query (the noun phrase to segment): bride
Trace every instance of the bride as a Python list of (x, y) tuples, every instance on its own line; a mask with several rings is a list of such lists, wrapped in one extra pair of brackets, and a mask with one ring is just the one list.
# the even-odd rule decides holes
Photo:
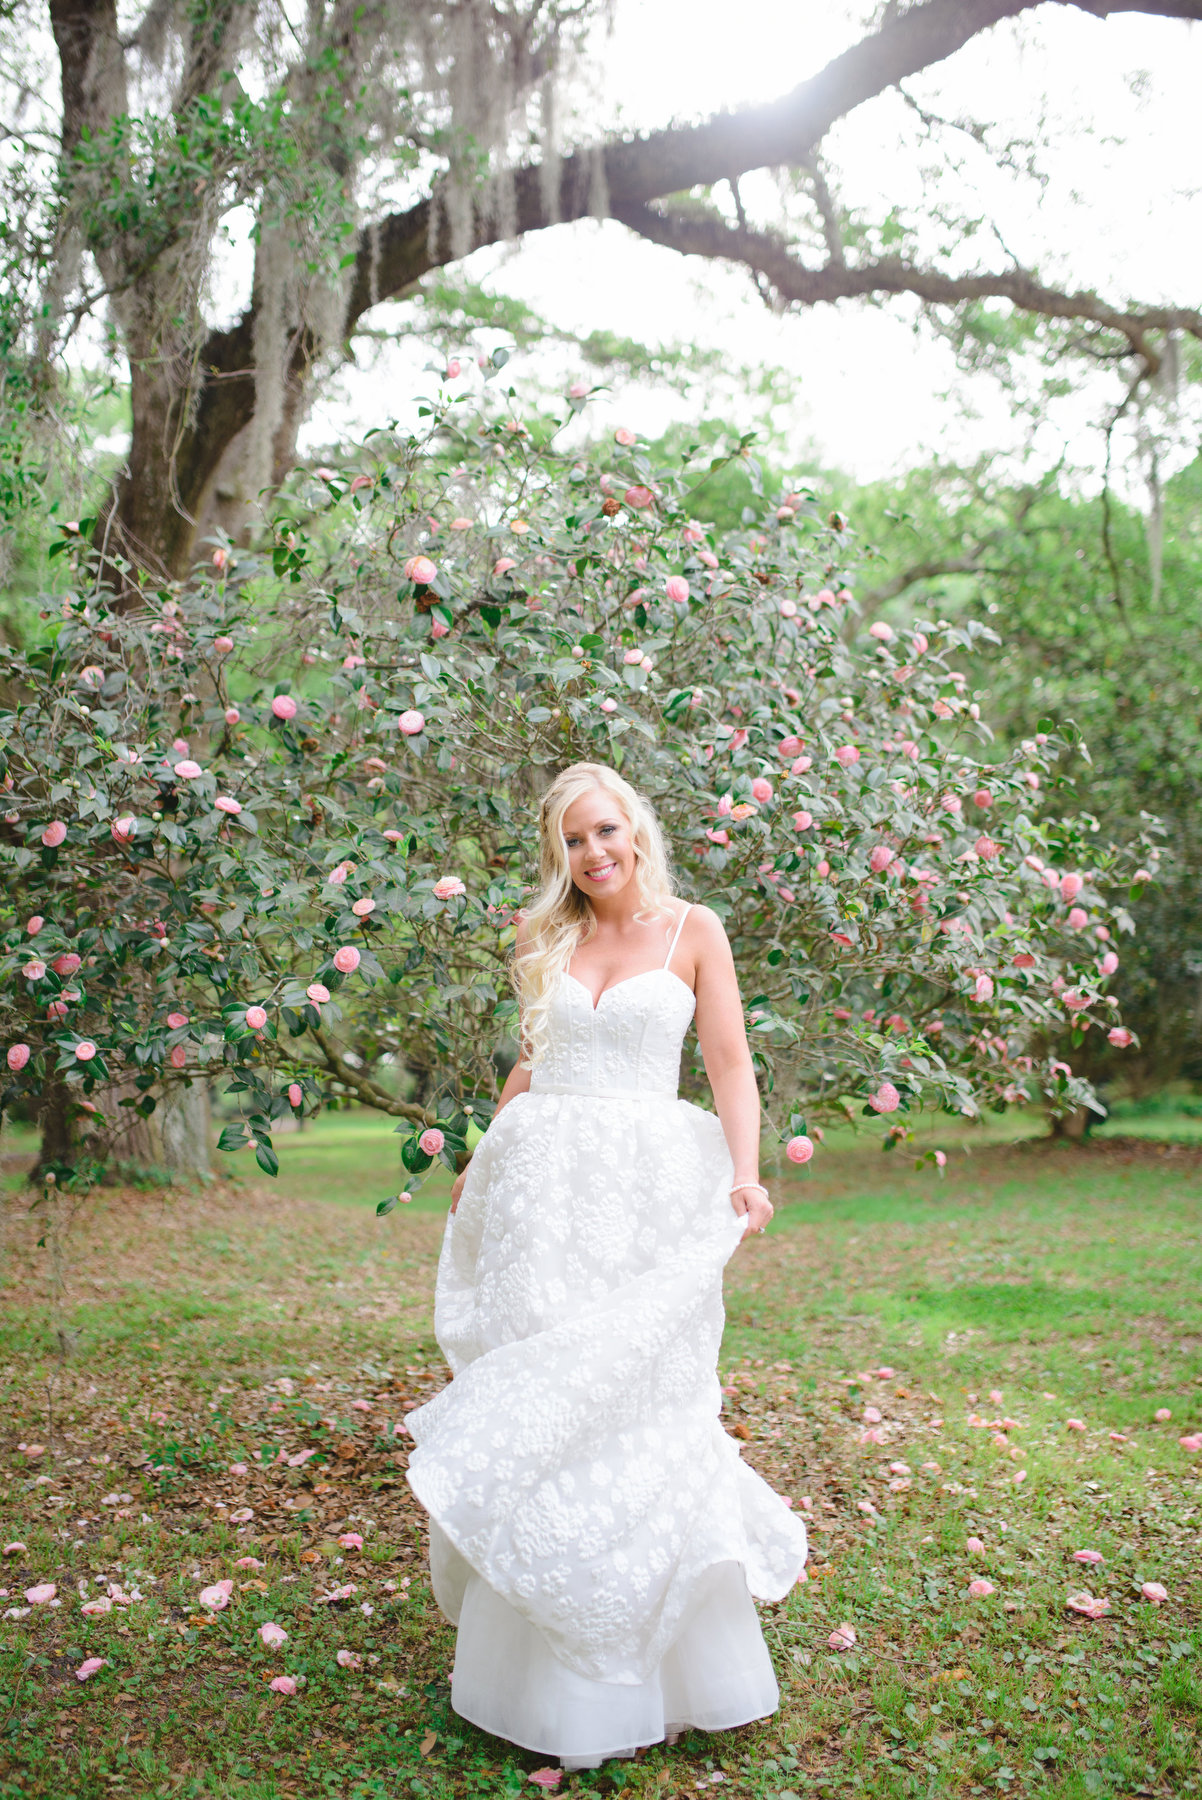
[[(415, 1442), (407, 1478), (429, 1515), (432, 1584), (440, 1608), (458, 1627), (451, 1696), (455, 1711), (484, 1730), (572, 1767), (591, 1767), (689, 1728), (727, 1729), (775, 1712), (780, 1697), (752, 1599), (780, 1600), (803, 1572), (807, 1541), (801, 1519), (746, 1465), (721, 1425), (716, 1365), (723, 1325), (722, 1270), (741, 1239), (764, 1228), (774, 1209), (758, 1177), (760, 1108), (731, 951), (717, 914), (674, 898), (664, 843), (651, 805), (609, 767), (582, 762), (560, 773), (540, 804), (541, 887), (519, 924), (514, 969), (521, 1010), (523, 1056), (506, 1080), (494, 1120), (455, 1187), (437, 1278), (434, 1330), (455, 1379), (408, 1420)], [(694, 1016), (717, 1116), (676, 1097), (682, 1043)]]

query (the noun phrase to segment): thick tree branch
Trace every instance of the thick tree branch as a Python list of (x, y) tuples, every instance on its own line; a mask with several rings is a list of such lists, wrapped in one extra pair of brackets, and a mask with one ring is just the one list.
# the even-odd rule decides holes
[(884, 294), (911, 294), (931, 305), (952, 305), (993, 298), (1007, 299), (1020, 310), (1053, 319), (1083, 320), (1121, 334), (1151, 374), (1159, 367), (1159, 355), (1148, 339), (1149, 332), (1179, 330), (1202, 340), (1202, 312), (1182, 308), (1150, 307), (1126, 308), (1106, 303), (1090, 291), (1068, 292), (1048, 287), (1020, 268), (958, 277), (919, 267), (898, 258), (885, 258), (855, 266), (832, 263), (813, 271), (800, 264), (783, 240), (771, 234), (733, 227), (718, 215), (670, 215), (649, 207), (616, 213), (631, 229), (653, 242), (682, 253), (746, 265), (768, 279), (786, 302), (808, 306)]

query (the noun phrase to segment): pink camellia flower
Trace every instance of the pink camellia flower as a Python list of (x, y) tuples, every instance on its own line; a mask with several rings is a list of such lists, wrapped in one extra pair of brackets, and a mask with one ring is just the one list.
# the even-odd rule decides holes
[(136, 833), (136, 818), (132, 815), (122, 815), (112, 821), (110, 828), (111, 835), (114, 841), (120, 844), (128, 843)]
[(1091, 1566), (1100, 1564), (1105, 1560), (1101, 1553), (1093, 1549), (1082, 1549), (1073, 1552), (1073, 1560)]
[(968, 1593), (970, 1597), (977, 1598), (987, 1597), (995, 1592), (994, 1584), (986, 1578), (979, 1577), (971, 1580), (968, 1585)]
[(1035, 966), (1036, 958), (1031, 952), (1017, 952), (1012, 958), (1012, 962), (1013, 966), (1021, 968), (1029, 968)]
[(1082, 1432), (1086, 1431), (1086, 1425), (1084, 1421), (1075, 1418), (1071, 1418), (1066, 1421), (1066, 1429), (1073, 1431)]
[(854, 1626), (849, 1623), (843, 1623), (829, 1634), (828, 1643), (829, 1648), (836, 1651), (851, 1649), (857, 1641), (857, 1635)]
[(56, 1597), (57, 1587), (55, 1583), (51, 1582), (36, 1585), (25, 1591), (24, 1598), (32, 1606), (47, 1604)]
[(1172, 1413), (1170, 1408), (1162, 1407), (1156, 1410), (1154, 1414), (1155, 1421), (1163, 1423), (1172, 1419)]
[(424, 730), (425, 722), (423, 714), (415, 709), (407, 709), (398, 717), (398, 728), (401, 733), (407, 736), (418, 735)]
[(364, 1541), (360, 1533), (352, 1532), (343, 1533), (338, 1539), (339, 1546), (344, 1549), (362, 1550)]
[(211, 560), (212, 564), (219, 572), (224, 570), (228, 563), (229, 559), (227, 551), (223, 547), (219, 547), (212, 552)]
[(41, 832), (41, 841), (44, 846), (50, 848), (55, 848), (62, 844), (67, 836), (67, 825), (61, 821), (53, 821)]
[(221, 1611), (228, 1605), (234, 1589), (233, 1579), (226, 1578), (200, 1591), (198, 1598), (200, 1604), (210, 1611)]
[(178, 1011), (173, 1011), (167, 1015), (167, 1026), (173, 1030), (181, 1029), (189, 1023), (189, 1015)]
[(98, 1053), (98, 1046), (90, 1040), (83, 1040), (75, 1046), (74, 1052), (76, 1059), (82, 1062), (88, 1062), (95, 1058)]
[(404, 576), (416, 585), (429, 585), (437, 576), (437, 567), (431, 559), (419, 554), (411, 557), (404, 564)]
[(329, 1001), (330, 993), (327, 987), (322, 983), (316, 982), (309, 985), (306, 990), (307, 998), (315, 1005), (320, 1005)]
[(706, 838), (720, 847), (725, 847), (729, 845), (730, 841), (729, 833), (723, 829), (706, 828)]
[(361, 898), (352, 904), (352, 913), (357, 917), (361, 918), (369, 916), (376, 908), (376, 902), (370, 898)]
[(88, 1616), (103, 1616), (111, 1612), (113, 1605), (112, 1599), (106, 1594), (84, 1603), (81, 1607), (81, 1613)]
[(890, 1081), (882, 1081), (877, 1091), (869, 1097), (868, 1105), (879, 1114), (886, 1114), (896, 1111), (900, 1104), (900, 1093)]
[(194, 780), (199, 778), (204, 774), (201, 765), (192, 759), (183, 759), (174, 765), (174, 772), (177, 777), (187, 780)]
[(76, 1681), (83, 1682), (88, 1680), (102, 1669), (108, 1665), (107, 1659), (96, 1657), (90, 1657), (83, 1660), (75, 1671)]
[(876, 621), (869, 628), (869, 635), (881, 642), (890, 642), (894, 636), (893, 629), (883, 621)]
[(624, 496), (625, 503), (633, 509), (640, 510), (645, 509), (653, 504), (655, 496), (652, 490), (643, 485), (634, 485), (626, 490)]
[(1065, 901), (1071, 902), (1078, 896), (1084, 885), (1084, 881), (1081, 875), (1069, 872), (1061, 877), (1059, 883), (1059, 892)]
[(978, 808), (987, 809), (993, 804), (993, 797), (991, 791), (985, 788), (980, 788), (974, 792), (972, 798), (974, 803)]
[(288, 721), (295, 717), (298, 709), (296, 700), (287, 694), (278, 694), (271, 700), (271, 710), (274, 716), (284, 721)]
[(75, 973), (82, 965), (82, 958), (75, 952), (64, 952), (54, 959), (50, 966), (62, 977), (66, 977)]
[(1070, 929), (1078, 930), (1084, 929), (1088, 922), (1088, 915), (1084, 909), (1079, 907), (1072, 907), (1067, 916), (1067, 924)]
[(303, 1091), (299, 1083), (293, 1082), (287, 1087), (287, 1100), (294, 1110), (301, 1108), (303, 1101)]
[(1093, 1619), (1098, 1619), (1107, 1615), (1111, 1610), (1109, 1600), (1104, 1597), (1095, 1597), (1086, 1590), (1069, 1597), (1066, 1603), (1069, 1608)]
[(25, 978), (31, 981), (40, 981), (45, 977), (46, 965), (42, 960), (35, 958), (23, 966), (22, 973)]
[(222, 656), (229, 654), (234, 648), (234, 640), (227, 636), (223, 635), (216, 637), (213, 641), (213, 648), (216, 653)]
[(1101, 975), (1106, 976), (1114, 975), (1119, 966), (1119, 959), (1115, 951), (1107, 951), (1099, 961), (1099, 971)]
[(232, 816), (240, 814), (242, 810), (241, 803), (231, 796), (220, 795), (215, 798), (214, 803), (215, 809)]
[(776, 746), (776, 754), (783, 761), (790, 760), (799, 754), (804, 748), (803, 741), (795, 735), (789, 735), (782, 739)]
[(347, 974), (353, 973), (358, 967), (361, 959), (359, 950), (355, 946), (343, 945), (335, 953), (333, 959), (334, 966), (340, 973)]
[(437, 640), (449, 634), (450, 626), (442, 619), (436, 617), (431, 620), (431, 636)]
[(245, 1015), (246, 1023), (251, 1030), (261, 1030), (266, 1025), (268, 1016), (266, 1011), (262, 1006), (254, 1005), (247, 1009)]
[(1132, 1033), (1127, 1027), (1115, 1026), (1110, 1029), (1107, 1034), (1108, 1041), (1113, 1047), (1124, 1048), (1129, 1047), (1134, 1041)]
[(599, 706), (601, 711), (608, 714), (617, 710), (617, 702), (609, 696), (600, 701)]
[(1148, 1581), (1141, 1584), (1141, 1597), (1157, 1605), (1167, 1601), (1170, 1597), (1165, 1587), (1158, 1582)]
[(187, 1061), (187, 1051), (185, 1045), (176, 1045), (171, 1048), (168, 1059), (172, 1067), (179, 1069), (185, 1068)]
[(966, 1547), (969, 1552), (976, 1555), (983, 1554), (985, 1547), (982, 1540), (978, 1537), (974, 1536), (970, 1536), (966, 1541)]
[(880, 873), (887, 869), (889, 865), (894, 859), (894, 852), (891, 847), (883, 845), (876, 845), (871, 852), (869, 860), (869, 865), (873, 873)]
[(45, 922), (44, 917), (35, 914), (30, 917), (25, 928), (28, 935), (33, 936), (38, 934), (44, 926)]
[(351, 1650), (341, 1647), (336, 1653), (335, 1659), (339, 1666), (351, 1670), (359, 1670), (362, 1666), (362, 1658)]
[(992, 978), (986, 974), (982, 973), (976, 976), (972, 996), (973, 1000), (983, 1003), (993, 998), (994, 991), (994, 984)]
[(529, 1782), (549, 1791), (558, 1788), (562, 1780), (564, 1771), (562, 1768), (556, 1769), (547, 1767), (532, 1772), (528, 1777)]
[(432, 1157), (440, 1153), (444, 1149), (445, 1139), (443, 1132), (435, 1126), (427, 1129), (419, 1136), (419, 1147), (423, 1153)]
[(644, 654), (641, 649), (635, 647), (626, 650), (623, 658), (624, 664), (632, 666), (640, 663)]
[(855, 765), (860, 759), (860, 751), (855, 745), (842, 745), (834, 751), (834, 758), (842, 767), (847, 768)]
[(225, 722), (230, 725), (238, 724), (241, 717), (238, 707), (230, 707), (225, 710), (224, 716)]
[(503, 557), (497, 560), (493, 566), (493, 575), (498, 577), (503, 575), (516, 566), (515, 558)]
[(1146, 869), (1142, 868), (1136, 871), (1132, 877), (1132, 884), (1136, 884), (1150, 881), (1152, 878), (1151, 872)]
[(757, 802), (766, 803), (772, 800), (774, 792), (771, 782), (761, 776), (754, 779), (751, 785), (751, 790), (753, 797)]
[(1191, 1452), (1202, 1451), (1202, 1433), (1192, 1433), (1180, 1437), (1178, 1441), (1180, 1446)]
[(947, 1161), (947, 1155), (943, 1150), (939, 1149), (934, 1151), (934, 1158), (936, 1165), (940, 1168), (946, 1167)]
[(815, 1152), (815, 1145), (808, 1135), (801, 1134), (791, 1137), (786, 1144), (785, 1153), (788, 1160), (795, 1164), (804, 1165), (811, 1160)]
[(444, 900), (459, 897), (466, 894), (466, 886), (460, 878), (448, 875), (441, 878), (435, 883), (432, 892), (437, 899)]
[(813, 823), (813, 814), (803, 809), (793, 814), (793, 824), (796, 831), (803, 831), (809, 829)]
[(683, 576), (673, 576), (668, 578), (665, 584), (665, 593), (667, 600), (674, 604), (685, 604), (689, 599), (691, 590), (688, 582)]
[(298, 1691), (296, 1681), (293, 1677), (286, 1675), (279, 1675), (272, 1679), (269, 1685), (270, 1690), (286, 1697), (294, 1697)]
[(288, 1640), (288, 1634), (284, 1629), (274, 1622), (265, 1622), (260, 1626), (258, 1635), (265, 1646), (269, 1648), (277, 1648)]
[(985, 860), (994, 860), (1000, 855), (1001, 847), (997, 842), (986, 835), (983, 835), (976, 840), (974, 847), (979, 857)]
[(25, 1067), (29, 1061), (31, 1053), (29, 1046), (22, 1042), (9, 1046), (6, 1057), (7, 1065), (11, 1071), (18, 1072)]
[(637, 443), (637, 434), (631, 429), (627, 427), (618, 427), (614, 433), (614, 441), (624, 447), (629, 447)]

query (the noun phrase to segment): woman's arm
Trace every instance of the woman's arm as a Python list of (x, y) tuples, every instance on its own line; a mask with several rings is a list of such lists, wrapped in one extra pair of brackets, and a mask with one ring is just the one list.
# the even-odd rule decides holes
[[(503, 1086), (493, 1117), (497, 1115), (514, 1097), (529, 1090), (532, 1070), (526, 1066), (520, 1053)], [(467, 1165), (456, 1177), (451, 1192), (450, 1212), (455, 1212), (465, 1184), (467, 1169)], [(516, 950), (520, 952), (524, 939), (524, 921), (519, 920), (516, 939)]]
[[(743, 1008), (731, 950), (721, 920), (707, 907), (693, 906), (683, 931), (694, 959), (697, 1031), (704, 1063), (734, 1167), (734, 1184), (759, 1183), (760, 1100), (744, 1026)], [(765, 1192), (753, 1186), (736, 1188), (731, 1197), (735, 1212), (748, 1218), (744, 1237), (764, 1227), (773, 1210)]]

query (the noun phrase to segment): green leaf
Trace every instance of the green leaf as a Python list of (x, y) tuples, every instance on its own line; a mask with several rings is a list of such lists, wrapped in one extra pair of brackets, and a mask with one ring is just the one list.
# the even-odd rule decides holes
[(379, 1202), (376, 1207), (376, 1216), (385, 1216), (390, 1213), (396, 1208), (399, 1199), (399, 1195), (393, 1195)]
[(279, 1168), (279, 1160), (273, 1149), (267, 1144), (259, 1143), (256, 1147), (256, 1160), (259, 1165), (268, 1175), (273, 1177), (278, 1176)]

